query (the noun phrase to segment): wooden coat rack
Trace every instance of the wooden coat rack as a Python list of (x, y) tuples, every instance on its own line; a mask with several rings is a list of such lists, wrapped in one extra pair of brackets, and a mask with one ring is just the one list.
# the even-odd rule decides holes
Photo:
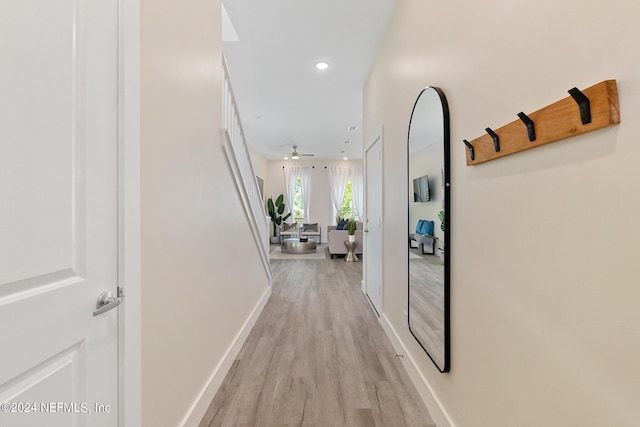
[(574, 136), (582, 134), (620, 123), (617, 87), (615, 80), (607, 80), (581, 91), (576, 88), (569, 90), (570, 96), (547, 106), (529, 115), (522, 113), (518, 114), (519, 119), (497, 129), (485, 128), (487, 134), (479, 137), (470, 142), (464, 140), (467, 150), (467, 165), (471, 166)]

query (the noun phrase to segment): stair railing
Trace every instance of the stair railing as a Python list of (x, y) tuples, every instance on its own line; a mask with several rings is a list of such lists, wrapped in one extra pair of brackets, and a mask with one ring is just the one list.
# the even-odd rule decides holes
[(243, 129), (225, 58), (223, 57), (223, 117), (222, 144), (235, 180), (236, 187), (243, 203), (248, 222), (252, 231), (255, 243), (266, 271), (271, 281), (271, 270), (269, 260), (269, 224), (264, 207)]

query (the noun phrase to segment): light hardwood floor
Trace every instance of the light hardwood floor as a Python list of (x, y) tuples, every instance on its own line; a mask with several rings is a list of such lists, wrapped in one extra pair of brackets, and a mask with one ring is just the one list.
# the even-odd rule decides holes
[(249, 426), (253, 427), (288, 426), (435, 426), (431, 418), (361, 290), (362, 263), (349, 264), (340, 259), (328, 260), (273, 260), (273, 293), (199, 426)]
[(444, 307), (444, 266), (438, 257), (433, 255), (425, 255), (418, 259), (409, 259), (410, 274), (409, 303), (409, 321), (414, 334), (431, 356), (440, 366), (444, 366), (444, 322), (445, 318)]

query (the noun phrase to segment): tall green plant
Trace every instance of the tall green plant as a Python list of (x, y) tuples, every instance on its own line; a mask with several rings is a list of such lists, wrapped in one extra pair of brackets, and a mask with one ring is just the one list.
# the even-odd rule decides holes
[(282, 215), (285, 209), (285, 205), (283, 199), (283, 194), (280, 194), (276, 199), (275, 204), (271, 197), (268, 199), (267, 204), (268, 213), (272, 222), (273, 226), (273, 236), (276, 237), (277, 235), (277, 228), (292, 215), (290, 211), (284, 218)]

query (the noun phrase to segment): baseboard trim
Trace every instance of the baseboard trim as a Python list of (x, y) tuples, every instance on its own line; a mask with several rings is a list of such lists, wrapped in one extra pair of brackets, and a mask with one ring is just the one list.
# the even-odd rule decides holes
[(201, 421), (205, 413), (242, 347), (268, 300), (271, 295), (271, 286), (269, 286), (261, 297), (223, 357), (216, 367), (202, 390), (179, 425), (181, 427), (197, 427)]
[(384, 313), (379, 320), (386, 334), (389, 338), (396, 352), (405, 356), (401, 360), (418, 392), (430, 413), (434, 421), (438, 427), (455, 427), (455, 425), (449, 416), (426, 379), (419, 369), (415, 361)]

